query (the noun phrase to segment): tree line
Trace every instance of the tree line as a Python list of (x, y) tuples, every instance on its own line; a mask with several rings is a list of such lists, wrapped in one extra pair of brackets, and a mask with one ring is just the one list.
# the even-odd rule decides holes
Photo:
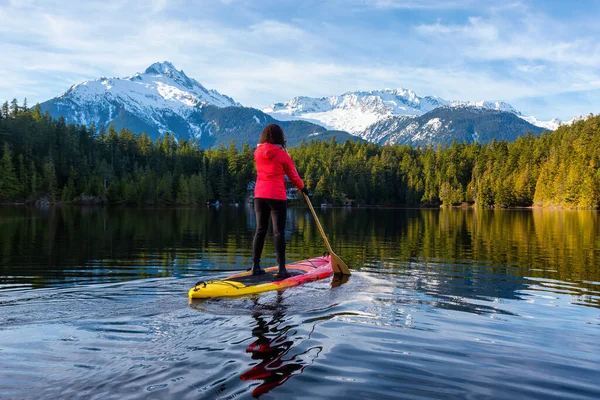
[[(300, 173), (316, 201), (328, 201), (337, 204), (350, 200), (360, 204), (399, 206), (454, 206), (465, 204), (488, 207), (546, 206), (596, 208), (600, 205), (600, 116), (591, 117), (540, 135), (526, 134), (513, 142), (493, 141), (487, 144), (454, 142), (450, 145), (427, 146), (414, 148), (407, 145), (381, 145), (361, 142), (305, 141), (289, 151)], [(31, 202), (42, 199), (50, 203), (94, 201), (127, 204), (203, 204), (208, 200), (243, 201), (247, 194), (247, 184), (255, 179), (253, 148), (246, 142), (239, 151), (235, 143), (205, 150), (195, 141), (179, 140), (169, 132), (153, 142), (145, 133), (137, 134), (125, 129), (67, 124), (62, 117), (56, 120), (41, 112), (39, 105), (31, 108), (14, 100), (2, 105), (0, 123), (0, 202)]]

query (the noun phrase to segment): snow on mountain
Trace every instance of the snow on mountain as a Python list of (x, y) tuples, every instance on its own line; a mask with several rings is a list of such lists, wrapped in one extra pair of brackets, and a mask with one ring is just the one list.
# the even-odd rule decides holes
[(433, 96), (420, 97), (413, 90), (401, 89), (348, 92), (341, 95), (318, 98), (296, 97), (285, 103), (276, 103), (262, 111), (244, 107), (229, 97), (208, 89), (176, 68), (168, 61), (151, 64), (144, 72), (121, 78), (102, 78), (77, 84), (59, 96), (41, 104), (43, 112), (48, 111), (55, 119), (62, 115), (66, 122), (85, 125), (113, 125), (116, 129), (127, 128), (137, 133), (145, 132), (153, 139), (169, 131), (179, 138), (198, 139), (201, 145), (208, 147), (234, 139), (240, 143), (255, 141), (263, 125), (272, 122), (282, 123), (290, 140), (298, 143), (303, 139), (316, 137), (323, 138), (334, 136), (343, 139), (353, 136), (377, 143), (400, 143), (414, 145), (423, 145), (435, 143), (448, 143), (455, 139), (466, 141), (485, 141), (493, 137), (500, 137), (510, 130), (508, 139), (529, 130), (537, 131), (539, 127), (554, 129), (562, 122), (558, 120), (539, 121), (534, 117), (524, 116), (509, 104), (502, 102), (478, 101), (449, 101)]
[[(513, 141), (518, 137), (528, 132), (535, 134), (541, 133), (543, 129), (532, 125), (515, 114), (506, 111), (468, 106), (440, 107), (420, 116), (411, 118), (393, 116), (388, 119), (389, 128), (385, 136), (379, 136), (378, 143), (383, 144), (407, 144), (413, 146), (425, 146), (433, 144), (450, 144), (454, 140), (465, 143), (487, 143), (494, 139)], [(379, 134), (385, 133), (385, 128)]]
[(513, 106), (505, 102), (499, 101), (491, 102), (493, 101), (452, 101), (450, 105), (453, 107), (463, 107), (463, 106), (500, 111), (509, 112), (520, 116), (520, 112), (516, 110)]
[(539, 121), (536, 117), (524, 116), (509, 103), (498, 101), (449, 101), (438, 97), (430, 96), (420, 97), (414, 91), (400, 88), (394, 90), (388, 89), (365, 92), (364, 91), (348, 92), (342, 95), (319, 98), (304, 97), (296, 97), (285, 103), (276, 103), (262, 110), (277, 119), (284, 120), (306, 120), (331, 129), (345, 130), (366, 140), (378, 140), (385, 135), (386, 126), (391, 129), (405, 120), (390, 118), (396, 116), (407, 116), (414, 118), (439, 107), (468, 107), (506, 112), (514, 114), (536, 126), (552, 130), (556, 129), (562, 122), (556, 119), (549, 121)]
[(549, 121), (543, 121), (539, 120), (534, 116), (526, 116), (509, 104), (505, 102), (497, 101), (498, 102), (480, 101), (453, 101), (450, 105), (454, 107), (461, 106), (465, 106), (483, 109), (487, 109), (512, 113), (533, 125), (539, 127), (549, 130), (554, 130), (564, 123), (560, 119), (556, 118)]
[(566, 124), (560, 120), (561, 119), (555, 118), (549, 121), (541, 121), (536, 118), (537, 117), (531, 116), (526, 116), (518, 115), (519, 117), (532, 124), (533, 125), (549, 130), (555, 130), (560, 126), (564, 124)]
[[(142, 74), (137, 73), (130, 77), (118, 78), (102, 78), (91, 81), (85, 81), (74, 85), (63, 94), (41, 105), (50, 110), (52, 114), (62, 115), (70, 122), (87, 125), (112, 122), (119, 114), (125, 112), (136, 117), (142, 123), (156, 128), (161, 133), (172, 130), (170, 125), (173, 119), (185, 119), (192, 112), (200, 107), (211, 105), (218, 107), (242, 106), (231, 98), (216, 91), (207, 89), (194, 79), (190, 78), (182, 71), (178, 70), (169, 61), (153, 63)], [(188, 126), (193, 131), (200, 132), (201, 128), (197, 126)]]
[(362, 132), (361, 137), (365, 140), (378, 143), (383, 143), (385, 138), (390, 135), (391, 132), (397, 132), (401, 130), (415, 118), (413, 116), (399, 115), (390, 115), (384, 118), (383, 118), (369, 126)]
[(419, 97), (412, 90), (401, 89), (388, 89), (365, 92), (348, 92), (339, 96), (333, 96), (320, 98), (302, 97), (296, 97), (285, 103), (276, 103), (262, 110), (277, 119), (286, 120), (300, 119), (317, 123), (330, 129), (344, 130), (354, 134), (359, 134), (372, 124), (391, 115), (420, 115), (437, 107), (448, 104), (445, 100), (434, 97)]

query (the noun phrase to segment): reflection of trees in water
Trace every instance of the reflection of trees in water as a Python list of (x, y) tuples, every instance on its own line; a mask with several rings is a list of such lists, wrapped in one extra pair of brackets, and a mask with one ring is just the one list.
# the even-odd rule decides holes
[(220, 260), (220, 264), (239, 262), (239, 248), (249, 248), (251, 241), (248, 237), (245, 225), (245, 213), (232, 209), (226, 212), (209, 209), (193, 209), (91, 208), (65, 207), (42, 210), (30, 208), (0, 209), (1, 238), (0, 255), (4, 268), (13, 270), (14, 275), (37, 276), (38, 282), (67, 279), (73, 266), (77, 266), (80, 274), (90, 276), (124, 278), (169, 275), (213, 254), (226, 260)]
[(310, 338), (305, 339), (299, 342), (291, 337), (297, 334), (295, 330), (296, 325), (287, 325), (285, 319), (285, 310), (281, 302), (281, 294), (278, 292), (275, 312), (269, 315), (264, 315), (256, 311), (253, 316), (256, 322), (251, 334), (256, 338), (254, 342), (248, 346), (246, 351), (251, 354), (252, 359), (260, 362), (239, 376), (242, 381), (263, 381), (257, 386), (253, 388), (252, 395), (258, 397), (285, 383), (289, 378), (300, 373), (317, 358), (322, 350), (321, 346), (315, 346), (302, 351), (295, 351), (301, 343)]
[[(368, 267), (419, 276), (421, 289), (450, 294), (469, 292), (475, 297), (510, 297), (524, 285), (520, 277), (532, 277), (573, 282), (579, 287), (597, 291), (600, 276), (600, 223), (597, 211), (535, 210), (317, 209), (318, 214), (335, 249), (349, 265)], [(254, 214), (251, 207), (237, 207), (172, 209), (63, 207), (40, 210), (35, 208), (0, 208), (0, 270), (3, 283), (12, 283), (19, 278), (41, 285), (73, 279), (80, 276), (99, 280), (168, 275), (210, 265), (235, 269), (249, 265), (254, 225)], [(289, 260), (300, 259), (321, 254), (324, 245), (307, 208), (289, 208), (286, 234)], [(264, 255), (273, 251), (268, 242)]]
[(544, 277), (568, 281), (577, 280), (597, 280), (600, 272), (595, 266), (600, 265), (600, 223), (597, 211), (507, 210), (371, 210), (371, 212), (358, 212), (350, 218), (324, 219), (327, 232), (335, 231), (339, 238), (336, 242), (344, 250), (343, 254), (351, 253), (350, 257), (379, 260), (392, 259), (399, 262), (420, 261), (443, 262), (501, 267), (515, 267), (510, 271), (510, 275)]

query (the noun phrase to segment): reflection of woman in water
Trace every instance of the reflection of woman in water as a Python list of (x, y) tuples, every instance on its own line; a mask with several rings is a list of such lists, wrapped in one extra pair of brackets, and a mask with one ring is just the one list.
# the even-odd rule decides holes
[(295, 344), (293, 340), (287, 337), (287, 333), (296, 326), (283, 325), (285, 321), (284, 308), (281, 304), (281, 293), (277, 294), (277, 308), (273, 316), (266, 316), (257, 311), (253, 316), (256, 321), (256, 325), (251, 332), (256, 339), (245, 351), (252, 354), (252, 359), (261, 361), (246, 372), (240, 375), (240, 379), (244, 381), (255, 380), (263, 380), (261, 384), (254, 388), (252, 395), (257, 397), (266, 393), (285, 382), (292, 376), (299, 373), (316, 358), (321, 351), (322, 347), (314, 347), (300, 354), (292, 355), (291, 352)]

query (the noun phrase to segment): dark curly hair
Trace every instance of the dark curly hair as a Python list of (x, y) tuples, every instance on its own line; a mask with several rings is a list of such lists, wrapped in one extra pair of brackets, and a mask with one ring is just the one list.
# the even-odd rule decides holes
[(279, 125), (275, 124), (269, 124), (264, 128), (262, 132), (259, 140), (259, 144), (266, 143), (281, 145), (285, 147), (286, 142), (283, 130)]

